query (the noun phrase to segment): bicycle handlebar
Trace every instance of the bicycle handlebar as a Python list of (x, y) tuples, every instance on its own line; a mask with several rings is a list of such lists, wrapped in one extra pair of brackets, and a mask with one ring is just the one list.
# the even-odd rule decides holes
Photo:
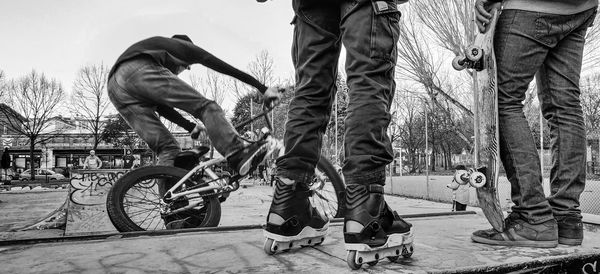
[[(273, 106), (267, 106), (263, 101), (262, 107), (263, 111), (260, 113), (251, 117), (248, 119), (234, 126), (235, 129), (238, 130), (247, 125), (255, 121), (261, 117), (261, 116), (264, 117), (266, 122), (269, 129), (270, 130), (272, 130), (272, 124), (267, 114), (271, 112), (276, 106), (280, 104), (280, 99), (277, 103), (272, 105)], [(289, 87), (285, 88), (279, 88), (278, 91), (280, 93), (284, 93), (284, 92), (292, 90), (292, 87)]]

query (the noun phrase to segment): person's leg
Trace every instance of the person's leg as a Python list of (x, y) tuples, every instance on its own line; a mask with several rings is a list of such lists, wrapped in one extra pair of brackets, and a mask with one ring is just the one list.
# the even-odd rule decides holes
[(455, 211), (465, 211), (467, 206), (466, 204), (458, 203), (460, 202), (455, 202), (456, 204)]
[(117, 83), (117, 79), (122, 77), (118, 72), (108, 81), (108, 92), (109, 98), (114, 105), (116, 109), (133, 130), (138, 134), (140, 138), (146, 142), (151, 150), (155, 152), (159, 158), (158, 165), (163, 165), (172, 166), (175, 155), (180, 151), (179, 145), (168, 129), (162, 124), (153, 107), (146, 104), (130, 95), (131, 91), (127, 91)]
[(342, 40), (347, 52), (345, 67), (347, 73), (348, 93), (349, 97), (348, 112), (345, 123), (345, 156), (343, 170), (346, 184), (356, 184), (369, 185), (374, 183), (383, 185), (385, 181), (385, 166), (393, 160), (393, 156), (391, 144), (387, 131), (391, 118), (389, 111), (395, 89), (394, 73), (397, 56), (396, 47), (399, 35), (399, 28), (400, 12), (396, 9), (397, 1), (377, 1), (363, 0), (344, 4), (342, 23)]
[(339, 43), (339, 6), (331, 1), (309, 0), (302, 1), (296, 0), (292, 3), (296, 15), (293, 20), (294, 28), (294, 35), (292, 49), (292, 60), (295, 68), (296, 76), (295, 94), (290, 104), (284, 134), (285, 154), (277, 159), (277, 175), (299, 182), (308, 182), (314, 174), (314, 170), (319, 158), (323, 135), (329, 121), (332, 104), (336, 89), (337, 65), (341, 47)]
[(544, 64), (538, 74), (539, 97), (542, 105), (542, 112), (549, 125), (552, 145), (552, 166), (550, 177), (551, 194), (548, 199), (559, 225), (559, 242), (567, 244), (581, 244), (583, 236), (579, 198), (584, 189), (586, 172), (585, 167), (586, 144), (584, 118), (580, 98), (579, 84), (586, 30), (595, 16), (593, 11), (588, 11), (572, 16), (563, 16), (557, 17), (550, 23), (554, 25), (571, 26), (577, 26), (575, 30), (571, 31), (550, 50)]
[(497, 65), (498, 87), (499, 136), (500, 156), (511, 185), (511, 195), (513, 203), (512, 212), (507, 219), (505, 231), (485, 230), (473, 232), (472, 239), (477, 242), (501, 245), (513, 245), (539, 247), (553, 247), (557, 245), (557, 230), (550, 206), (543, 193), (540, 162), (535, 143), (528, 123), (524, 115), (522, 102), (530, 83), (546, 57), (549, 46), (545, 42), (552, 37), (537, 22), (542, 19), (539, 13), (516, 10), (505, 10), (501, 14), (498, 22), (494, 39)]
[(163, 105), (183, 110), (191, 114), (196, 118), (201, 120), (206, 128), (206, 131), (212, 143), (217, 151), (226, 157), (243, 147), (243, 142), (234, 128), (226, 117), (224, 112), (219, 105), (205, 97), (184, 81), (164, 67), (154, 64), (149, 64), (144, 69), (132, 74), (125, 86), (126, 90), (136, 90), (133, 95), (145, 102)]
[(277, 171), (273, 199), (269, 210), (265, 232), (267, 243), (272, 240), (272, 246), (265, 246), (265, 251), (270, 254), (277, 250), (288, 249), (297, 242), (301, 245), (313, 245), (322, 242), (328, 228), (328, 218), (319, 214), (311, 204), (309, 198), (312, 194), (307, 185), (312, 179), (319, 158), (323, 135), (329, 120), (333, 98), (336, 88), (335, 84), (340, 47), (339, 40), (339, 4), (320, 0), (294, 0), (292, 4), (296, 15), (294, 19), (294, 37), (292, 49), (292, 59), (296, 73), (296, 85), (294, 97), (290, 103), (284, 136), (285, 154), (277, 159)]
[[(385, 182), (385, 166), (393, 160), (392, 146), (387, 131), (391, 116), (389, 112), (395, 89), (394, 73), (397, 55), (396, 46), (399, 36), (399, 21), (401, 16), (397, 8), (398, 0), (381, 1), (362, 0), (344, 3), (342, 11), (342, 40), (347, 52), (345, 68), (347, 73), (348, 93), (349, 97), (348, 112), (345, 123), (345, 157), (342, 171), (347, 185), (345, 199), (346, 210), (344, 218), (344, 239), (347, 250), (360, 253), (365, 258), (364, 263), (372, 262), (391, 254), (400, 255), (399, 250), (405, 255), (412, 252), (412, 225), (404, 221), (386, 204), (383, 193), (383, 186)], [(348, 264), (355, 269), (356, 261), (349, 257)], [(395, 237), (397, 240), (388, 245), (388, 239)]]

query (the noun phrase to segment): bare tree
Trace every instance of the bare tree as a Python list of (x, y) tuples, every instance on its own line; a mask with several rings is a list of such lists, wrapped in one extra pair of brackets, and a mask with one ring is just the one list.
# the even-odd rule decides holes
[(249, 65), (250, 72), (256, 79), (262, 83), (267, 86), (271, 86), (276, 80), (274, 74), (274, 63), (273, 59), (270, 55), (267, 50), (262, 50)]
[(583, 71), (590, 69), (600, 64), (600, 12), (595, 19), (595, 24), (588, 28), (586, 35), (586, 42), (584, 50), (583, 61)]
[(581, 99), (582, 107), (585, 120), (586, 128), (586, 133), (589, 135), (595, 134), (600, 136), (600, 74), (596, 74), (592, 76), (587, 78), (583, 82), (582, 88)]
[(0, 72), (0, 102), (5, 102), (2, 100), (5, 92), (6, 92), (5, 79), (5, 75), (3, 71), (1, 69)]
[[(34, 161), (33, 152), (36, 145), (47, 141), (52, 138), (51, 136), (60, 132), (61, 128), (53, 127), (49, 122), (51, 118), (55, 116), (57, 108), (64, 98), (64, 92), (61, 84), (54, 79), (50, 80), (43, 74), (38, 73), (35, 70), (25, 76), (16, 80), (9, 82), (7, 91), (8, 95), (7, 101), (9, 106), (0, 107), (0, 111), (5, 117), (0, 123), (4, 124), (11, 130), (28, 138), (30, 149), (30, 166), (34, 168)], [(35, 174), (31, 171), (31, 179), (33, 180)]]
[(106, 88), (109, 68), (101, 64), (99, 65), (89, 65), (81, 68), (74, 83), (73, 90), (71, 97), (71, 103), (69, 107), (70, 111), (77, 117), (82, 117), (80, 125), (92, 134), (94, 141), (93, 146), (95, 150), (100, 142), (100, 136), (102, 132), (103, 124), (101, 120), (105, 114), (110, 104), (110, 102), (107, 96)]

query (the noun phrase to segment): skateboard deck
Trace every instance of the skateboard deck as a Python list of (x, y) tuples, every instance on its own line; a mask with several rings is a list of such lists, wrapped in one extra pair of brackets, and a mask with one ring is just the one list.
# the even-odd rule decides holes
[(494, 32), (500, 11), (494, 10), (492, 19), (482, 34), (477, 28), (473, 45), (468, 48), (464, 56), (457, 56), (453, 61), (453, 67), (458, 70), (466, 68), (472, 69), (474, 104), (474, 147), (473, 160), (474, 168), (468, 171), (457, 171), (458, 177), (464, 183), (468, 182), (475, 187), (479, 204), (484, 214), (494, 229), (504, 231), (504, 218), (498, 195), (499, 149), (497, 83), (497, 70), (493, 44)]

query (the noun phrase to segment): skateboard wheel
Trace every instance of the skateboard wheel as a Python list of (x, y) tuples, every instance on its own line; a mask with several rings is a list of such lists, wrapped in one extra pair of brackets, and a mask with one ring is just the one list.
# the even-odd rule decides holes
[(472, 46), (468, 48), (466, 52), (466, 58), (471, 61), (473, 61), (475, 62), (480, 60), (483, 56), (483, 49), (473, 46)]
[(454, 175), (454, 179), (458, 184), (463, 185), (469, 183), (469, 178), (468, 173), (470, 173), (466, 170), (457, 170)]
[(483, 187), (486, 183), (486, 178), (484, 174), (480, 172), (473, 172), (470, 177), (469, 180), (470, 185), (476, 188), (478, 188)]
[(452, 61), (452, 66), (454, 70), (460, 71), (464, 70), (466, 67), (466, 61), (464, 56), (456, 56)]

